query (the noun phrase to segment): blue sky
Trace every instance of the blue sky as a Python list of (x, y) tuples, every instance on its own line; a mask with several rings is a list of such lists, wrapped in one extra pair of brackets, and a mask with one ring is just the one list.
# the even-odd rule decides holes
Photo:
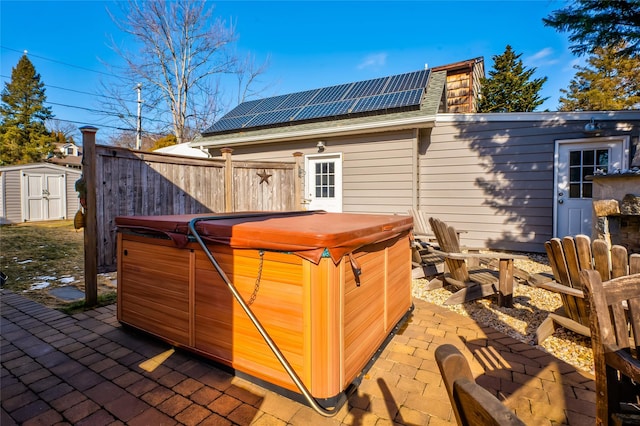
[[(264, 96), (281, 94), (418, 70), (427, 65), (432, 67), (483, 56), (487, 72), (493, 66), (492, 56), (502, 54), (508, 43), (522, 56), (525, 66), (538, 68), (534, 77), (549, 77), (540, 95), (550, 98), (538, 110), (557, 110), (560, 88), (567, 88), (579, 59), (570, 53), (567, 35), (543, 25), (542, 18), (567, 5), (566, 0), (458, 1), (286, 1), (282, 2), (252, 1), (215, 1), (215, 15), (235, 24), (239, 51), (253, 53), (259, 62), (270, 56), (270, 66), (260, 79), (270, 87)], [(107, 9), (118, 12), (116, 2), (94, 1), (14, 1), (0, 0), (0, 72), (3, 83), (8, 81), (12, 70), (25, 49), (47, 87), (47, 97), (57, 118), (74, 122), (77, 126), (92, 125), (100, 128), (97, 137), (99, 143), (115, 131), (105, 119), (88, 110), (101, 108), (96, 97), (77, 92), (96, 93), (101, 79), (108, 78), (103, 62), (114, 63), (119, 59), (108, 47), (111, 36), (120, 44), (127, 41), (108, 15)], [(132, 88), (132, 102), (136, 95)]]

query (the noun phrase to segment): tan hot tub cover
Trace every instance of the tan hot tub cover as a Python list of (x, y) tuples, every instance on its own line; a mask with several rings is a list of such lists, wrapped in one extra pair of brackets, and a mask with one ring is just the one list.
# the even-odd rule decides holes
[(311, 212), (278, 212), (147, 216), (121, 216), (116, 218), (116, 224), (121, 232), (127, 230), (145, 233), (161, 233), (171, 238), (178, 247), (182, 247), (188, 243), (188, 223), (195, 218), (213, 218), (197, 222), (196, 230), (205, 241), (221, 244), (240, 249), (257, 249), (290, 252), (318, 264), (326, 250), (333, 261), (337, 264), (342, 257), (370, 244), (394, 238), (411, 229), (413, 225), (411, 216), (377, 215), (341, 213), (329, 213), (322, 211)]

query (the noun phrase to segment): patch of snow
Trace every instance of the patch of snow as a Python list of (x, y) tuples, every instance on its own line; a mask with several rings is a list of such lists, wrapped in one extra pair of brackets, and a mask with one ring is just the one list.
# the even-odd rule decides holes
[(33, 283), (30, 288), (30, 290), (40, 290), (46, 288), (50, 286), (50, 283), (45, 281), (46, 282), (43, 282)]
[[(33, 260), (32, 259), (28, 259), (23, 261), (18, 262), (17, 263), (22, 265), (25, 264), (33, 262)], [(18, 258), (13, 258), (16, 259), (17, 262), (17, 259)]]
[(59, 281), (64, 284), (74, 283), (75, 279), (74, 277), (62, 277), (64, 278), (60, 278)]
[(57, 277), (53, 276), (38, 276), (36, 277), (33, 278), (39, 280), (48, 281), (57, 280)]

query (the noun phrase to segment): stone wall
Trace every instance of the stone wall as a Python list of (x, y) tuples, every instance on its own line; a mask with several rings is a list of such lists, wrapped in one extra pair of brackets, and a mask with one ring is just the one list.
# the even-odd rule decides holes
[(602, 176), (594, 176), (593, 181), (593, 238), (605, 239), (610, 245), (621, 245), (627, 248), (629, 253), (640, 253), (640, 174), (622, 174)]

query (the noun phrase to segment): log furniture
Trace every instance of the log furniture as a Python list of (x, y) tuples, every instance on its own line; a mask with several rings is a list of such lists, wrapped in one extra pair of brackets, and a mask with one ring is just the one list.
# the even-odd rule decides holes
[(444, 344), (435, 349), (435, 357), (453, 409), (457, 423), (461, 426), (478, 425), (509, 426), (524, 426), (523, 422), (497, 398), (485, 389), (476, 383), (467, 361), (459, 350), (451, 344)]
[(596, 425), (640, 424), (640, 274), (629, 275), (602, 282), (600, 274), (594, 270), (582, 270), (579, 275), (588, 298), (591, 309), (590, 319), (591, 339), (593, 349), (596, 386)]
[[(476, 252), (462, 252), (457, 231), (453, 227), (438, 219), (431, 217), (429, 221), (438, 242), (441, 253), (445, 258), (445, 263), (448, 270), (443, 276), (446, 282), (460, 289), (445, 301), (446, 305), (461, 303), (493, 295), (498, 293), (498, 305), (506, 307), (512, 307), (513, 281), (513, 259), (526, 259), (526, 256), (505, 253), (485, 252), (480, 253), (480, 249), (475, 249)], [(496, 270), (480, 266), (471, 266), (466, 263), (467, 259), (497, 259), (500, 269)]]
[(443, 283), (438, 277), (444, 270), (444, 258), (436, 251), (437, 247), (435, 236), (431, 231), (428, 224), (428, 220), (424, 212), (417, 209), (412, 208), (407, 211), (413, 219), (413, 233), (414, 241), (412, 245), (412, 279), (427, 278), (430, 280), (426, 287), (429, 289), (441, 288)]
[(536, 331), (535, 343), (539, 344), (552, 334), (557, 327), (561, 326), (579, 334), (586, 336), (590, 336), (589, 323), (589, 313), (579, 273), (582, 270), (595, 270), (599, 272), (601, 279), (606, 280), (634, 273), (640, 272), (640, 254), (634, 254), (629, 257), (625, 248), (621, 246), (615, 245), (610, 248), (604, 240), (597, 239), (592, 241), (587, 235), (578, 235), (574, 237), (568, 236), (562, 239), (554, 238), (544, 243), (555, 281), (534, 283), (534, 285), (560, 294), (562, 301), (562, 307), (559, 311), (551, 313), (540, 325)]
[[(396, 327), (412, 308), (411, 279), (410, 217), (316, 212), (219, 215), (197, 223), (197, 232), (240, 294), (314, 398), (329, 403), (336, 401), (356, 380)], [(188, 234), (188, 224), (194, 216), (169, 216), (139, 217), (117, 217), (118, 235), (118, 299), (117, 312), (119, 321), (230, 367), (240, 374), (271, 386), (294, 399), (298, 391), (293, 381), (231, 293), (203, 250)]]

